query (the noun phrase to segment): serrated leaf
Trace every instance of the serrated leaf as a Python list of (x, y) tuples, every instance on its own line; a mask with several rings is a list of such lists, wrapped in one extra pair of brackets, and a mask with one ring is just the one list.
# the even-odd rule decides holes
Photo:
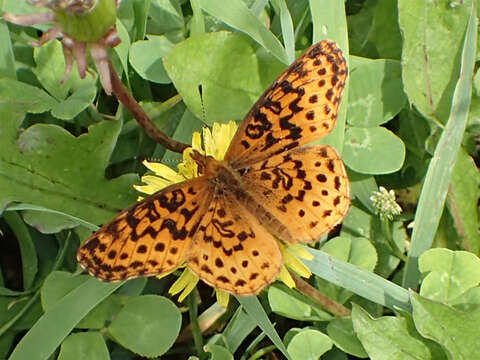
[(24, 116), (8, 106), (0, 106), (0, 117), (5, 119), (0, 137), (0, 141), (4, 146), (0, 158), (0, 208), (4, 208), (9, 203), (15, 201), (38, 205), (78, 217), (95, 224), (104, 223), (120, 210), (135, 202), (136, 196), (132, 186), (139, 178), (135, 175), (124, 175), (108, 181), (103, 175), (120, 129), (121, 123), (117, 121), (106, 121), (90, 126), (89, 133), (75, 138), (65, 130), (55, 125), (35, 124), (19, 134), (19, 126)]

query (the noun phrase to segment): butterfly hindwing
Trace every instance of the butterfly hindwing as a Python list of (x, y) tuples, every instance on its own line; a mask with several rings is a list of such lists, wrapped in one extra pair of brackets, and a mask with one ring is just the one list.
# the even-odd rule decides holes
[[(331, 146), (325, 145), (302, 147), (279, 154), (251, 166), (248, 172), (242, 176), (242, 182), (249, 192), (252, 198), (262, 205), (262, 211), (270, 213), (275, 222), (263, 222), (268, 229), (283, 240), (290, 242), (310, 242), (315, 241), (328, 232), (344, 218), (349, 206), (349, 184), (345, 168), (341, 159), (335, 150)], [(282, 226), (274, 225), (281, 222)]]
[(273, 236), (264, 228), (260, 222), (228, 193), (222, 193), (216, 195), (201, 223), (194, 239), (194, 245), (189, 258), (188, 267), (203, 280), (212, 286), (239, 295), (254, 294), (273, 281), (283, 265), (283, 261), (279, 246)]

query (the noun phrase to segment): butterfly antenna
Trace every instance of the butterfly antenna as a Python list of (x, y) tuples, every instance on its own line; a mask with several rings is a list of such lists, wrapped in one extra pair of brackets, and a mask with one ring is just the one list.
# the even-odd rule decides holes
[(201, 120), (205, 126), (208, 126), (206, 122), (206, 113), (203, 98), (203, 87), (200, 83), (200, 85), (198, 85), (198, 89), (201, 103), (202, 113), (202, 118)]

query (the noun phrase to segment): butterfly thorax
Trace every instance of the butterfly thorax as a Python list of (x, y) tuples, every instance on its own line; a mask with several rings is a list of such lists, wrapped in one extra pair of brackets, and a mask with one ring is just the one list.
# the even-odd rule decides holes
[(219, 190), (230, 191), (235, 192), (240, 190), (240, 179), (238, 174), (236, 174), (226, 161), (218, 160), (211, 156), (205, 156), (194, 150), (191, 154), (192, 159), (199, 165), (199, 173), (209, 179), (214, 186)]
[(259, 202), (251, 194), (243, 183), (241, 174), (247, 173), (244, 171), (240, 172), (236, 171), (225, 161), (220, 161), (210, 156), (203, 155), (196, 151), (191, 152), (192, 159), (198, 164), (200, 174), (208, 178), (210, 182), (214, 187), (214, 197), (220, 197), (225, 196), (234, 198), (240, 204), (257, 217), (269, 231), (281, 239), (288, 242), (294, 242), (294, 237), (280, 221)]

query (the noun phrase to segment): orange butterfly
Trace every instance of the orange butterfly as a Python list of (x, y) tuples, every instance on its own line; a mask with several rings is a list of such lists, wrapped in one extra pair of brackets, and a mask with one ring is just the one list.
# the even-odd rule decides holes
[(349, 184), (342, 160), (334, 149), (327, 145), (303, 147), (309, 142), (323, 137), (333, 129), (347, 76), (347, 66), (341, 51), (334, 42), (323, 41), (312, 46), (281, 75), (260, 98), (241, 123), (222, 162), (193, 150), (191, 157), (198, 165), (201, 176), (165, 188), (124, 211), (90, 237), (78, 251), (78, 261), (94, 276), (107, 281), (116, 281), (142, 276), (158, 275), (171, 271), (184, 263), (201, 279), (212, 286), (237, 295), (255, 294), (275, 279), (284, 263), (276, 238), (288, 243), (316, 241), (343, 220), (349, 205)]

